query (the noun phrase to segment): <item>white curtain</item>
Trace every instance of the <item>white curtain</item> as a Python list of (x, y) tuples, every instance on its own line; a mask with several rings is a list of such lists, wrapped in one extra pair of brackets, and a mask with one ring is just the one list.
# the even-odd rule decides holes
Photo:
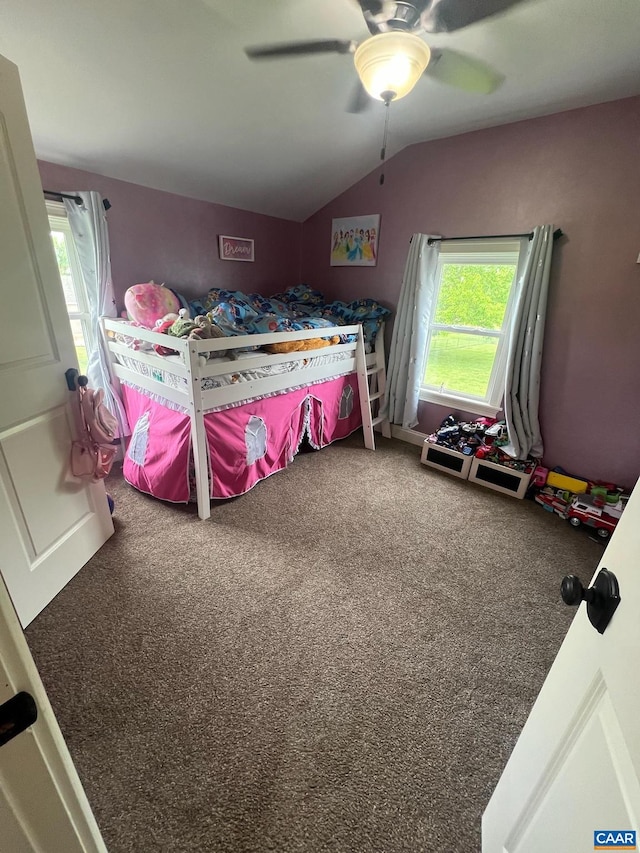
[(71, 199), (63, 199), (84, 279), (89, 304), (90, 320), (93, 343), (88, 361), (87, 373), (90, 387), (104, 389), (104, 402), (118, 421), (120, 437), (130, 433), (125, 412), (117, 392), (111, 383), (108, 352), (99, 321), (101, 316), (116, 317), (117, 311), (111, 275), (108, 230), (102, 196), (96, 192), (64, 191), (70, 195), (79, 196), (82, 200), (81, 206)]
[(509, 345), (505, 381), (504, 408), (510, 443), (501, 449), (516, 459), (524, 459), (529, 455), (539, 457), (543, 455), (543, 444), (539, 422), (540, 375), (549, 280), (553, 243), (554, 225), (537, 226), (533, 232), (533, 239), (527, 242), (524, 257), (520, 264), (516, 298), (516, 305), (509, 333)]
[(382, 413), (392, 424), (400, 424), (406, 428), (413, 428), (418, 422), (417, 413), (420, 387), (424, 368), (428, 323), (434, 303), (439, 246), (439, 241), (429, 245), (429, 235), (413, 234), (405, 268), (399, 302), (394, 323), (389, 362), (385, 400)]

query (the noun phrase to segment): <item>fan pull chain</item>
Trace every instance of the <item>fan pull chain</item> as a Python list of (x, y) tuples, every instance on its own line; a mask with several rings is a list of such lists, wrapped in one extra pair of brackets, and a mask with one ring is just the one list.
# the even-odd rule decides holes
[[(386, 156), (386, 151), (388, 138), (389, 120), (390, 113), (389, 108), (390, 104), (390, 100), (386, 100), (384, 102), (386, 111), (384, 128), (383, 139), (380, 157), (382, 163), (384, 164)], [(382, 172), (379, 181), (380, 185), (383, 185), (385, 179), (384, 172)]]

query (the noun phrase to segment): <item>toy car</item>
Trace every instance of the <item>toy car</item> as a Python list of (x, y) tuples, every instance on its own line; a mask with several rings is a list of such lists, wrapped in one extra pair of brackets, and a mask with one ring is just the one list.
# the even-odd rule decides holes
[(607, 539), (615, 529), (619, 519), (626, 505), (628, 497), (622, 495), (615, 505), (608, 504), (599, 496), (580, 494), (573, 498), (566, 512), (565, 516), (573, 527), (578, 527), (584, 524), (595, 529), (597, 535), (603, 539)]
[(563, 518), (566, 518), (569, 505), (568, 501), (562, 493), (550, 487), (545, 487), (540, 493), (535, 496), (535, 501), (541, 505), (547, 512), (554, 512)]

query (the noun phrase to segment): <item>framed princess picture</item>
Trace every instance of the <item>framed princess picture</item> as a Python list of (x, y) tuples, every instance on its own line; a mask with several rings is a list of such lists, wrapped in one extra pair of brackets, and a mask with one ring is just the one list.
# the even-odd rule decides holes
[(330, 266), (375, 266), (377, 262), (380, 215), (367, 215), (362, 216), (332, 219), (332, 226)]

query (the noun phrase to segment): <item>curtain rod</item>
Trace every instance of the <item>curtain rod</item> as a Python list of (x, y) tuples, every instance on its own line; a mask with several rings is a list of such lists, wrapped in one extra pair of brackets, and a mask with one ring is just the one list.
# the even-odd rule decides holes
[[(74, 201), (78, 205), (83, 204), (81, 196), (67, 194), (56, 191), (50, 191), (46, 190), (43, 190), (43, 194), (54, 198), (59, 201), (61, 201), (66, 198)], [(105, 211), (108, 211), (112, 206), (108, 199), (103, 199), (103, 204)]]
[[(464, 236), (448, 238), (441, 237), (439, 238), (429, 238), (427, 242), (429, 246), (436, 242), (448, 242), (470, 240), (499, 239), (527, 238), (532, 241), (534, 232), (526, 232), (528, 233), (493, 235), (484, 235)], [(554, 241), (565, 235), (564, 232), (559, 228), (554, 231), (553, 235)]]

